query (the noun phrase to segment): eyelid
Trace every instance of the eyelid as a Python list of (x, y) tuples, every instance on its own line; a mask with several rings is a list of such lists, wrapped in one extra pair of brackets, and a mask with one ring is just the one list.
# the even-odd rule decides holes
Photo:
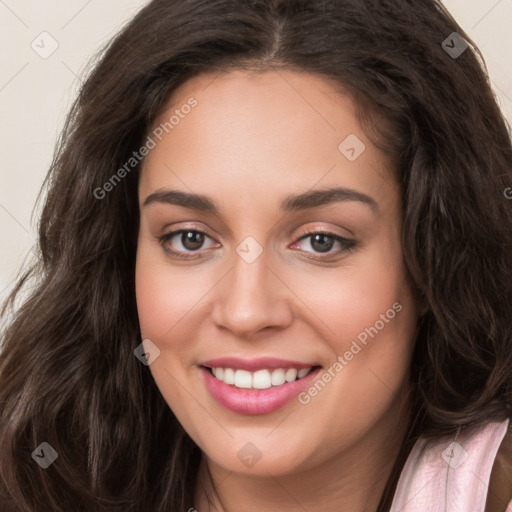
[(199, 233), (212, 240), (217, 243), (214, 239), (208, 232), (202, 229), (195, 227), (189, 227), (185, 226), (173, 230), (169, 232), (157, 237), (160, 244), (164, 250), (166, 252), (170, 254), (174, 257), (185, 259), (192, 259), (197, 257), (205, 249), (201, 249), (197, 251), (187, 252), (179, 251), (174, 249), (170, 249), (166, 246), (167, 242), (176, 236), (180, 234), (190, 232)]
[(308, 258), (319, 261), (328, 261), (329, 258), (339, 257), (356, 249), (358, 244), (355, 240), (347, 238), (339, 234), (328, 229), (320, 229), (308, 228), (300, 231), (296, 236), (295, 242), (293, 242), (292, 247), (305, 239), (310, 238), (316, 235), (323, 235), (328, 237), (339, 243), (341, 245), (341, 249), (334, 251), (332, 249), (326, 252), (302, 251), (312, 256), (307, 256)]
[(328, 236), (335, 237), (348, 241), (355, 241), (335, 231), (331, 228), (313, 227), (307, 227), (301, 229), (295, 236), (296, 240), (303, 238), (304, 236), (318, 234), (324, 234)]

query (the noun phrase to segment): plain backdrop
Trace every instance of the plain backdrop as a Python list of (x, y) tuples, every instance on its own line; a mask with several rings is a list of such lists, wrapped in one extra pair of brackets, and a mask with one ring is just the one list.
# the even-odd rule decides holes
[[(135, 0), (0, 0), (0, 102), (1, 124), (0, 219), (1, 248), (0, 257), (0, 301), (5, 298), (21, 265), (26, 264), (33, 256), (39, 210), (34, 210), (35, 200), (52, 159), (55, 144), (67, 112), (82, 80), (89, 60), (147, 1)], [(483, 53), (492, 83), (502, 109), (511, 125), (512, 118), (512, 0), (446, 0), (445, 5)], [(56, 49), (50, 56), (44, 54)]]

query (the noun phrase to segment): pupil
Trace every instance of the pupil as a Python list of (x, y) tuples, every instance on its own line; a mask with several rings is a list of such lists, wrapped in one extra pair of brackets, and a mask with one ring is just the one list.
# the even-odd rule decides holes
[(183, 246), (189, 250), (194, 250), (199, 249), (203, 245), (204, 239), (204, 235), (201, 233), (189, 231), (182, 234), (182, 242)]
[[(319, 234), (315, 234), (317, 235), (314, 235), (312, 244), (313, 248), (314, 248), (320, 252), (328, 252), (332, 247), (333, 241), (329, 242), (326, 245), (325, 241), (330, 239), (330, 237), (326, 235)], [(320, 244), (316, 246), (315, 246), (319, 240), (320, 240)]]

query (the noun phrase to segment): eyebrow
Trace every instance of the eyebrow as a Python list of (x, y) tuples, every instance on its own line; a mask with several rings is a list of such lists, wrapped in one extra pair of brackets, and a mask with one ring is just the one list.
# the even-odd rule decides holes
[[(369, 206), (375, 214), (378, 210), (378, 203), (371, 197), (365, 194), (355, 190), (343, 187), (336, 187), (323, 190), (316, 190), (310, 191), (297, 195), (292, 195), (285, 198), (281, 204), (281, 209), (285, 212), (297, 211), (327, 205), (335, 202), (356, 201)], [(163, 190), (151, 194), (146, 198), (143, 204), (144, 207), (151, 204), (156, 203), (172, 204), (188, 208), (219, 215), (220, 209), (217, 203), (212, 199), (204, 195), (174, 190)]]

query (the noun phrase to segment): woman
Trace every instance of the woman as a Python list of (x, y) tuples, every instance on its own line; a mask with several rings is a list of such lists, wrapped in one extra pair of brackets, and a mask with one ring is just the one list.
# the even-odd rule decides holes
[(512, 210), (504, 192), (512, 183), (510, 137), (473, 44), (439, 2), (431, 0), (311, 1), (158, 1), (150, 2), (113, 41), (84, 85), (72, 110), (46, 184), (49, 190), (39, 226), (40, 263), (21, 277), (9, 303), (30, 276), (40, 278), (5, 333), (0, 366), (2, 413), (1, 497), (6, 510), (176, 511), (287, 510), (358, 511), (438, 510), (505, 511), (512, 498), (511, 369), (511, 284)]

